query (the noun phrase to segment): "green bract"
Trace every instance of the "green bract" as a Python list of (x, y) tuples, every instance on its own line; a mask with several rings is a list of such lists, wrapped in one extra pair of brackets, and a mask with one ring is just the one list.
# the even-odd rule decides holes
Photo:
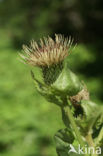
[(57, 79), (53, 84), (52, 87), (55, 93), (65, 95), (71, 96), (76, 95), (81, 89), (82, 91), (82, 86), (79, 80), (75, 74), (69, 69), (67, 65), (66, 64), (64, 68)]

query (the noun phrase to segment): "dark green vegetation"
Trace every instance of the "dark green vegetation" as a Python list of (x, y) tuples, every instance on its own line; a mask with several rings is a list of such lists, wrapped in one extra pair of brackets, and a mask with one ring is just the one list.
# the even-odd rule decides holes
[[(48, 102), (41, 96), (37, 93), (33, 85), (33, 82), (30, 73), (31, 68), (26, 65), (23, 65), (18, 59), (18, 52), (20, 52), (21, 46), (24, 43), (29, 43), (29, 40), (33, 38), (37, 40), (38, 38), (48, 34), (53, 36), (55, 32), (65, 34), (65, 36), (72, 35), (78, 44), (71, 54), (68, 58), (69, 65), (71, 69), (79, 75), (80, 79), (85, 82), (90, 92), (91, 99), (99, 104), (102, 104), (103, 96), (102, 86), (103, 72), (102, 68), (103, 66), (102, 39), (103, 32), (102, 31), (103, 26), (102, 22), (102, 0), (93, 2), (86, 0), (81, 3), (74, 0), (69, 3), (65, 0), (66, 1), (53, 0), (52, 2), (39, 0), (38, 1), (20, 0), (2, 0), (0, 3), (0, 48), (0, 156), (56, 156), (55, 147), (53, 136), (57, 130), (63, 127), (59, 109), (53, 104)], [(35, 75), (39, 76), (38, 69), (33, 70)]]

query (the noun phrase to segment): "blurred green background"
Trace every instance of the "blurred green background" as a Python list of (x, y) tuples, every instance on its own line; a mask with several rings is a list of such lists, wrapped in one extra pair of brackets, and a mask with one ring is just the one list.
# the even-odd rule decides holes
[[(64, 127), (62, 123), (60, 109), (52, 103), (48, 103), (43, 97), (38, 94), (33, 85), (33, 82), (30, 75), (30, 67), (19, 62), (18, 57), (18, 52), (21, 52), (22, 44), (28, 44), (31, 39), (37, 40), (41, 37), (49, 35), (53, 37), (55, 33), (59, 33), (67, 36), (71, 35), (74, 39), (74, 44), (78, 43), (75, 49), (72, 53), (68, 58), (69, 65), (72, 70), (84, 81), (87, 86), (90, 93), (91, 99), (98, 104), (102, 104), (103, 98), (102, 84), (103, 78), (103, 18), (103, 0), (60, 0), (0, 0), (0, 156), (56, 156), (55, 145), (53, 137), (57, 130)], [(39, 78), (39, 72), (35, 68), (34, 72)]]

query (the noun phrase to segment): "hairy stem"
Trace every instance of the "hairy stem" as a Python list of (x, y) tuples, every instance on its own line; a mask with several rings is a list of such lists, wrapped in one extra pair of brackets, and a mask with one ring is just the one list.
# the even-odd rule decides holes
[[(63, 119), (64, 124), (68, 127), (69, 123), (66, 122), (70, 122), (72, 128), (75, 133), (76, 136), (78, 141), (83, 148), (85, 145), (85, 144), (80, 133), (76, 124), (72, 113), (68, 104), (68, 103), (67, 99), (65, 99), (63, 100), (64, 104), (62, 108), (62, 113), (64, 113), (63, 116), (64, 116)], [(85, 154), (85, 156), (88, 156), (88, 154)]]
[[(90, 147), (94, 147), (95, 150), (95, 145), (93, 141), (92, 135), (88, 133), (89, 134), (85, 137), (87, 142), (88, 142), (88, 144)], [(92, 156), (97, 156), (97, 154), (92, 154)]]

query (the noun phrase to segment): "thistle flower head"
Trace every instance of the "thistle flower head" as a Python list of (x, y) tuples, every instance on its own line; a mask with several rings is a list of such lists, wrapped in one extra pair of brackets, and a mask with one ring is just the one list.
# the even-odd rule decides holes
[(63, 61), (66, 56), (68, 55), (68, 51), (70, 48), (72, 43), (71, 38), (67, 39), (69, 38), (64, 38), (64, 36), (60, 35), (55, 35), (55, 40), (54, 40), (50, 37), (45, 38), (45, 36), (42, 40), (41, 38), (39, 43), (38, 43), (33, 40), (31, 41), (30, 46), (31, 47), (29, 47), (25, 45), (23, 45), (24, 55), (20, 54), (21, 57), (25, 63), (33, 66), (39, 66), (41, 67), (46, 66), (50, 66), (54, 64), (58, 64)]
[(38, 43), (33, 40), (31, 42), (29, 47), (25, 45), (23, 45), (24, 54), (20, 54), (21, 57), (23, 62), (30, 65), (34, 66), (38, 66), (41, 67), (43, 75), (44, 81), (47, 85), (51, 85), (58, 77), (63, 68), (63, 61), (68, 54), (68, 49), (69, 51), (72, 43), (71, 38), (64, 38), (64, 36), (60, 35), (55, 35), (55, 40), (54, 40), (50, 37), (45, 37), (42, 39), (40, 39), (39, 43)]

